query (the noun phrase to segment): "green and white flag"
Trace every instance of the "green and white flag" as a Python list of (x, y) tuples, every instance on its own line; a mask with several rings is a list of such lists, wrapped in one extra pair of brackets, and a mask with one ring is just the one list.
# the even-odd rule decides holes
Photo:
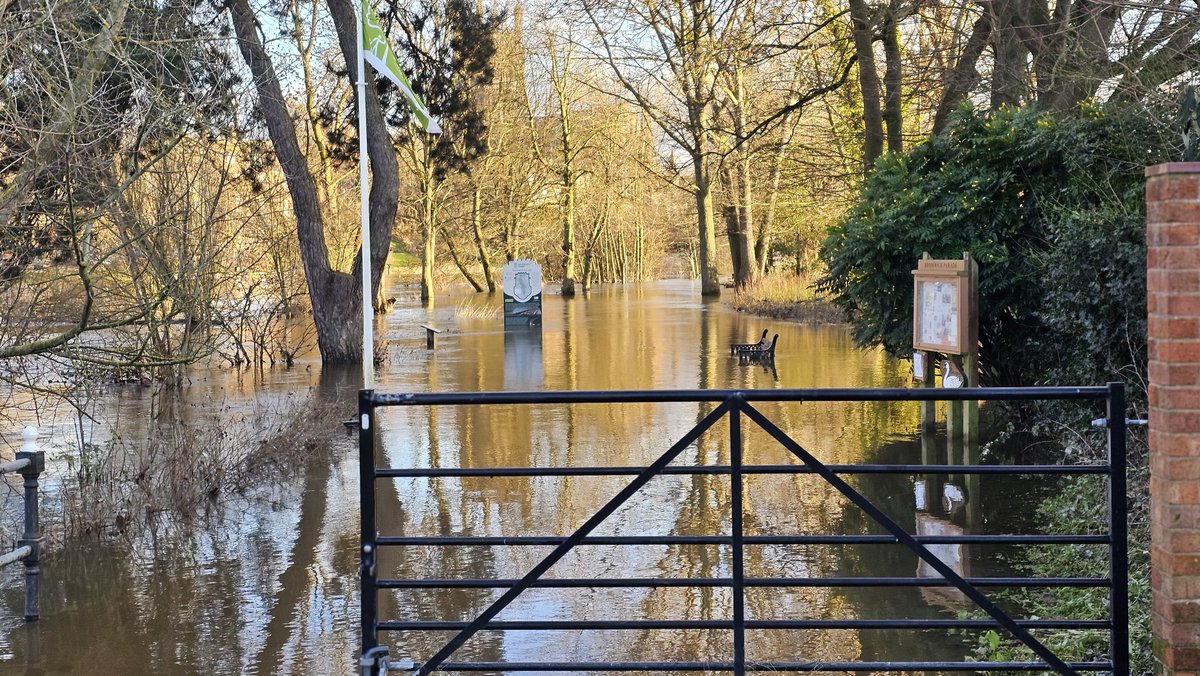
[(418, 123), (426, 132), (436, 134), (442, 132), (437, 119), (432, 115), (422, 100), (413, 90), (408, 79), (399, 66), (395, 54), (377, 17), (370, 6), (369, 0), (362, 0), (362, 31), (363, 41), (362, 50), (365, 61), (390, 80), (397, 86), (409, 104)]

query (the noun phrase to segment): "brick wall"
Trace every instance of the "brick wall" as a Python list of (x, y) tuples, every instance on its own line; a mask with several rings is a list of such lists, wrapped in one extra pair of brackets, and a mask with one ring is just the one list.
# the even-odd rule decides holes
[(1160, 662), (1159, 673), (1200, 675), (1200, 162), (1160, 164), (1146, 169), (1149, 374), (1150, 464), (1151, 471), (1154, 651)]

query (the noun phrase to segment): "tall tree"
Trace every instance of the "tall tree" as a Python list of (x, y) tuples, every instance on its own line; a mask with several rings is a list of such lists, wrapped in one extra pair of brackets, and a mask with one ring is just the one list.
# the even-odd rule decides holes
[(547, 45), (550, 62), (550, 80), (556, 98), (559, 126), (559, 170), (561, 194), (562, 234), (562, 295), (567, 297), (575, 295), (575, 275), (576, 253), (575, 230), (577, 184), (582, 175), (579, 169), (579, 154), (587, 148), (587, 142), (580, 139), (574, 122), (573, 107), (578, 99), (579, 84), (571, 71), (575, 45), (569, 40), (560, 47), (551, 35)]
[[(259, 37), (255, 14), (248, 0), (231, 0), (228, 5), (239, 49), (250, 71), (268, 133), (284, 175), (291, 198), (320, 352), (325, 363), (356, 363), (362, 358), (362, 329), (358, 311), (361, 299), (361, 275), (364, 262), (371, 268), (375, 296), (388, 250), (397, 207), (399, 179), (398, 168), (375, 88), (366, 88), (367, 143), (373, 178), (369, 198), (372, 251), (359, 253), (352, 275), (332, 267), (325, 237), (324, 221), (315, 181), (297, 139), (296, 130), (272, 62)], [(327, 0), (346, 64), (354, 64), (357, 57), (357, 16), (347, 0)], [(358, 69), (350, 67), (346, 72), (355, 73)]]
[(556, 25), (551, 16), (542, 16), (538, 22), (543, 26), (541, 48), (546, 78), (549, 85), (545, 111), (540, 115), (530, 109), (530, 119), (545, 119), (547, 130), (554, 129), (555, 151), (551, 159), (541, 152), (540, 144), (534, 144), (536, 155), (546, 169), (557, 177), (561, 251), (561, 294), (567, 297), (575, 295), (577, 278), (576, 266), (579, 247), (576, 235), (576, 219), (578, 212), (578, 183), (588, 172), (583, 166), (584, 155), (592, 149), (592, 141), (600, 129), (595, 125), (586, 126), (589, 118), (585, 110), (585, 97), (592, 91), (580, 70), (579, 45), (572, 35), (572, 25)]
[[(810, 103), (842, 87), (848, 81), (854, 60), (845, 50), (828, 49), (827, 45), (842, 43), (839, 27), (841, 12), (816, 4), (779, 3), (768, 0), (752, 0), (737, 19), (730, 19), (720, 46), (720, 96), (719, 100), (724, 208), (735, 285), (740, 288), (753, 282), (767, 262), (775, 196), (779, 183), (778, 171), (801, 113)], [(817, 50), (827, 54), (818, 68), (810, 68), (807, 54)], [(761, 187), (766, 186), (769, 195), (763, 198)], [(770, 169), (761, 171), (765, 158)], [(765, 200), (768, 209), (758, 209)]]
[(702, 296), (720, 295), (713, 203), (713, 191), (715, 182), (714, 109), (718, 96), (718, 46), (722, 38), (726, 19), (742, 11), (741, 0), (670, 0), (664, 4), (657, 0), (614, 0), (606, 4), (591, 1), (584, 6), (600, 43), (601, 54), (612, 70), (627, 97), (640, 106), (673, 144), (686, 154), (692, 176), (687, 185), (695, 200), (697, 227), (697, 251)]
[[(872, 6), (865, 0), (849, 0), (849, 11), (852, 27), (852, 37), (858, 67), (864, 129), (863, 148), (863, 170), (869, 173), (885, 148), (890, 152), (899, 152), (903, 150), (901, 93), (902, 55), (900, 40), (901, 24), (906, 17), (906, 9), (901, 0), (888, 0), (886, 5)], [(883, 42), (884, 76), (880, 78), (875, 46), (875, 42)]]
[(870, 172), (875, 162), (883, 152), (885, 138), (881, 100), (881, 86), (876, 63), (874, 46), (875, 26), (874, 13), (866, 0), (848, 0), (850, 9), (850, 17), (853, 27), (853, 41), (858, 64), (859, 86), (862, 98), (863, 138), (863, 164), (865, 172)]

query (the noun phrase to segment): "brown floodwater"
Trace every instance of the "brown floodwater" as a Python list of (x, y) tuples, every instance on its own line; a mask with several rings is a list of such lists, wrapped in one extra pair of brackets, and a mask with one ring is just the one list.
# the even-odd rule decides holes
[[(352, 672), (358, 644), (358, 466), (354, 439), (336, 433), (331, 461), (310, 463), (296, 477), (240, 497), (226, 497), (191, 519), (166, 522), (131, 539), (82, 539), (60, 543), (43, 562), (42, 620), (27, 626), (21, 620), (20, 566), (10, 566), (0, 577), (0, 674), (339, 674)], [(400, 392), (569, 389), (895, 387), (910, 384), (908, 366), (874, 350), (855, 350), (846, 328), (804, 326), (737, 314), (722, 304), (702, 302), (694, 285), (684, 280), (601, 289), (570, 301), (547, 294), (542, 328), (504, 331), (494, 297), (448, 293), (434, 309), (421, 308), (414, 288), (396, 288), (397, 305), (377, 326), (392, 356), (378, 374), (379, 390)], [(639, 465), (651, 462), (711, 409), (710, 404), (651, 404), (387, 409), (377, 422), (381, 457), (391, 466)], [(620, 478), (571, 478), (409, 479), (379, 482), (379, 528), (384, 534), (567, 535), (624, 485)], [(824, 462), (947, 462), (944, 439), (918, 437), (918, 410), (912, 403), (810, 403), (762, 404), (760, 410)], [(483, 632), (460, 650), (456, 660), (725, 660), (731, 649), (726, 631)], [(1022, 514), (1011, 511), (1017, 489), (948, 477), (862, 475), (851, 482), (909, 530), (928, 534), (1001, 531)], [(325, 371), (311, 358), (257, 380), (223, 368), (195, 369), (183, 395), (198, 411), (191, 425), (222, 425), (294, 398), (319, 397), (351, 414), (356, 374)], [(531, 589), (500, 615), (499, 619), (727, 619), (732, 605), (727, 589)], [(751, 660), (962, 659), (975, 639), (938, 630), (748, 631)], [(964, 604), (955, 594), (918, 589), (796, 588), (747, 591), (747, 616), (758, 619), (952, 617)], [(729, 479), (704, 475), (657, 477), (602, 525), (597, 535), (728, 534)], [(880, 529), (817, 477), (798, 475), (747, 478), (745, 522), (748, 534), (879, 533)], [(551, 570), (556, 577), (728, 576), (731, 563), (728, 547), (665, 546), (581, 547)], [(916, 557), (899, 546), (756, 546), (745, 553), (748, 576), (920, 575)], [(385, 551), (379, 575), (387, 577), (519, 577), (549, 550), (513, 546), (460, 548), (412, 547)], [(52, 459), (83, 433), (103, 436), (111, 421), (146, 419), (151, 395), (135, 386), (98, 396), (94, 421), (82, 426), (69, 413), (40, 415), (44, 441)], [(498, 595), (490, 590), (386, 592), (379, 596), (384, 618), (467, 620)], [(756, 339), (764, 327), (780, 334), (774, 368), (739, 364), (726, 345)], [(394, 657), (427, 658), (450, 636), (445, 632), (384, 634)], [(727, 428), (723, 423), (684, 452), (678, 463), (728, 462)], [(959, 547), (940, 552), (968, 575), (986, 574), (1002, 564), (995, 550)], [(746, 462), (788, 463), (786, 450), (752, 429), (748, 431)], [(431, 322), (446, 330), (430, 352), (419, 324)]]

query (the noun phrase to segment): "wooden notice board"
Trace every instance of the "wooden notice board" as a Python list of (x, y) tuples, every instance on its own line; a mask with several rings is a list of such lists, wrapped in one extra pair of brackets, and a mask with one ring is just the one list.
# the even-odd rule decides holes
[(969, 354), (973, 337), (972, 316), (972, 297), (968, 261), (964, 259), (923, 259), (918, 261), (918, 269), (913, 271), (914, 281), (913, 349), (952, 355)]

